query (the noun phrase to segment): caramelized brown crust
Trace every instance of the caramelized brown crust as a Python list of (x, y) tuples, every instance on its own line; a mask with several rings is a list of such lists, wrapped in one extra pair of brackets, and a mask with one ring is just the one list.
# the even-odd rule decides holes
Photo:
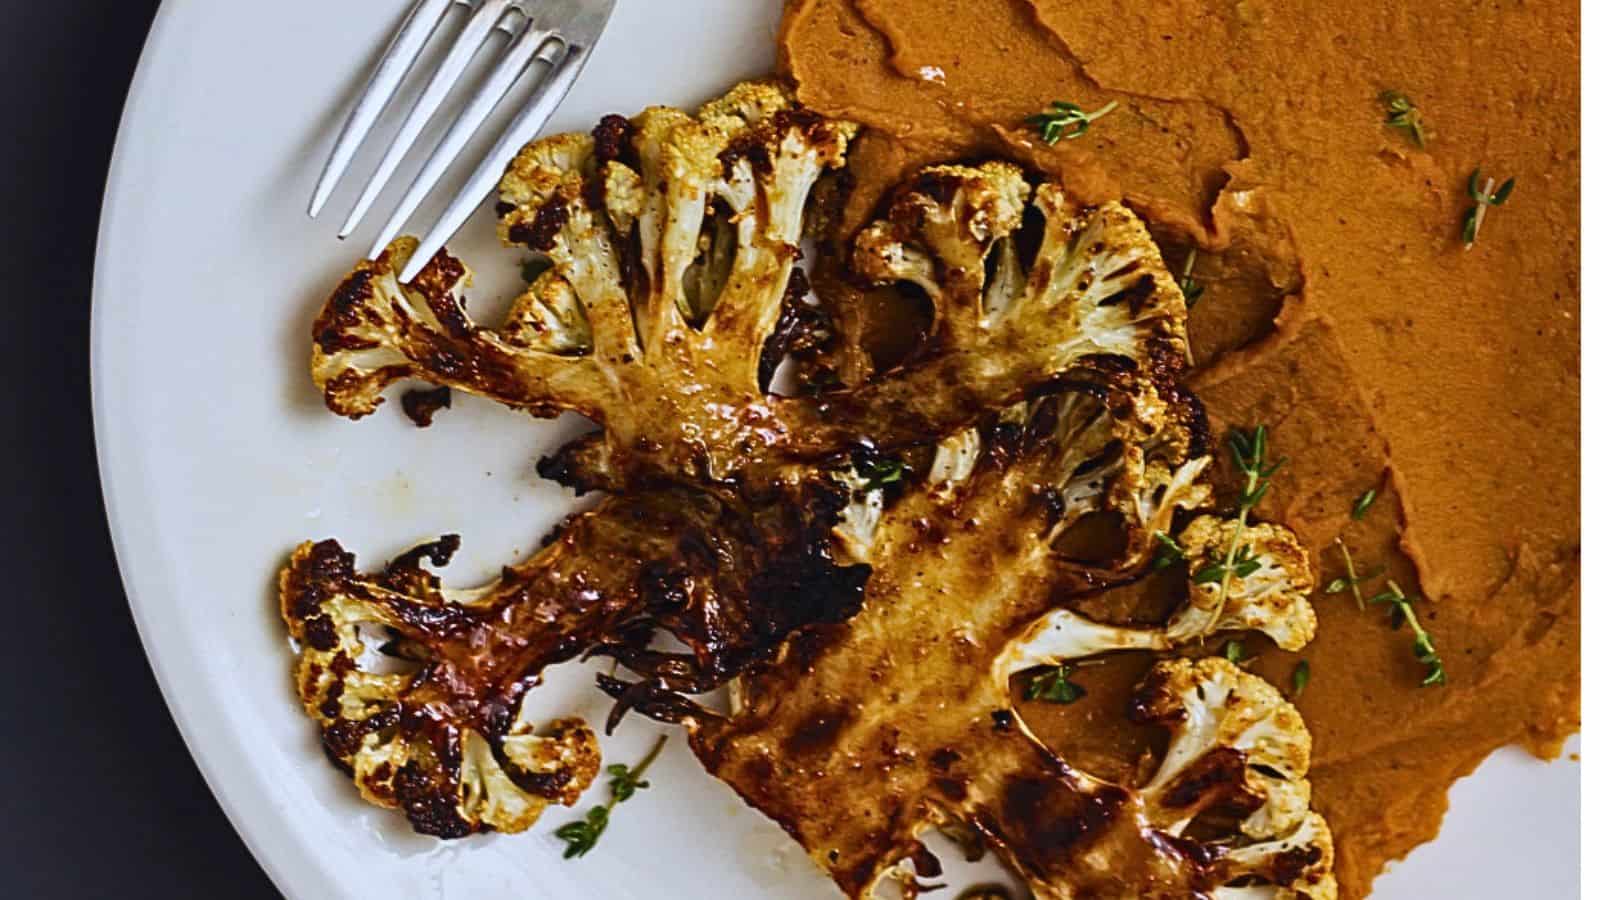
[[(754, 514), (733, 509), (708, 495), (677, 491), (604, 501), (596, 510), (574, 517), (543, 550), (490, 585), (471, 591), (450, 591), (423, 565), (444, 566), (460, 544), (454, 536), (415, 548), (372, 576), (357, 572), (354, 557), (333, 540), (301, 545), (280, 576), (281, 613), (301, 651), (297, 679), (306, 711), (320, 724), (328, 756), (352, 774), (369, 801), (402, 808), (418, 831), (448, 838), (488, 829), (519, 830), (530, 825), (546, 802), (572, 803), (597, 772), (598, 749), (582, 721), (562, 720), (543, 738), (518, 719), (523, 699), (545, 668), (591, 651), (609, 654), (650, 675), (653, 687), (697, 693), (714, 688), (805, 624), (843, 620), (859, 606), (865, 567), (840, 567), (832, 561), (826, 533), (840, 502), (832, 493), (814, 493)], [(524, 810), (511, 816), (478, 795), (484, 783), (499, 784)], [(646, 648), (658, 630), (671, 633), (691, 649), (688, 655), (661, 655)], [(375, 632), (389, 661), (380, 672), (367, 653)], [(476, 742), (489, 752), (495, 765), (469, 758)]]

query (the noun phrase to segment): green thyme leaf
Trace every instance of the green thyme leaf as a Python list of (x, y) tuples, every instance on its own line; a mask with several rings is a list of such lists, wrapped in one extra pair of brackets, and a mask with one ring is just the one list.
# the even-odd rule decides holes
[(858, 460), (855, 464), (855, 469), (858, 475), (865, 480), (865, 490), (882, 489), (901, 481), (910, 470), (910, 466), (896, 457), (889, 456)]
[(1468, 250), (1476, 243), (1490, 207), (1504, 205), (1508, 200), (1515, 185), (1516, 178), (1509, 178), (1496, 190), (1494, 178), (1481, 179), (1481, 168), (1475, 168), (1469, 179), (1467, 190), (1473, 204), (1464, 216), (1461, 235), (1462, 240)]
[(1205, 293), (1205, 286), (1198, 283), (1193, 276), (1193, 271), (1197, 256), (1196, 248), (1191, 248), (1187, 256), (1179, 286), (1187, 307), (1192, 309)]
[(1374, 602), (1390, 605), (1391, 625), (1395, 630), (1408, 625), (1413, 633), (1413, 653), (1425, 668), (1422, 686), (1439, 686), (1446, 683), (1443, 661), (1434, 644), (1432, 637), (1420, 623), (1413, 604), (1393, 581), (1388, 581), (1386, 591), (1374, 598)]
[(1378, 97), (1386, 112), (1385, 125), (1407, 133), (1419, 148), (1425, 148), (1426, 142), (1420, 111), (1409, 97), (1399, 91), (1385, 90)]
[(1237, 466), (1246, 479), (1241, 489), (1238, 513), (1228, 548), (1222, 559), (1214, 561), (1194, 576), (1193, 580), (1198, 584), (1219, 583), (1219, 596), (1225, 601), (1216, 603), (1208, 628), (1215, 628), (1225, 608), (1231, 582), (1234, 577), (1246, 577), (1260, 569), (1261, 564), (1250, 557), (1249, 548), (1241, 546), (1251, 510), (1261, 502), (1270, 486), (1270, 480), (1288, 460), (1286, 456), (1267, 464), (1269, 441), (1268, 430), (1264, 424), (1251, 429), (1233, 429), (1225, 440)]
[(1223, 655), (1226, 660), (1231, 663), (1236, 664), (1240, 663), (1244, 657), (1244, 648), (1242, 642), (1238, 640), (1229, 640), (1224, 644), (1223, 651)]
[(1072, 670), (1071, 665), (1062, 665), (1052, 667), (1031, 679), (1024, 692), (1024, 698), (1029, 701), (1038, 700), (1065, 705), (1074, 703), (1083, 698), (1087, 692), (1083, 687), (1069, 680)]
[(1469, 250), (1475, 242), (1478, 234), (1480, 213), (1483, 207), (1474, 205), (1468, 212), (1463, 221), (1461, 240)]
[(1120, 104), (1114, 100), (1095, 112), (1086, 112), (1076, 104), (1057, 100), (1049, 110), (1030, 116), (1024, 120), (1026, 124), (1037, 129), (1045, 143), (1053, 146), (1065, 139), (1069, 140), (1079, 138), (1088, 131), (1091, 123), (1116, 109)]
[(642, 761), (633, 767), (617, 764), (607, 766), (605, 772), (610, 776), (609, 785), (611, 796), (604, 805), (591, 808), (582, 820), (567, 823), (556, 830), (554, 835), (568, 844), (562, 855), (565, 860), (584, 856), (593, 849), (608, 826), (612, 810), (635, 795), (637, 791), (650, 788), (649, 782), (643, 779), (643, 775), (659, 756), (668, 738), (663, 734)]
[(1311, 674), (1310, 663), (1302, 658), (1295, 666), (1292, 673), (1292, 682), (1293, 696), (1297, 698), (1304, 692), (1310, 680)]
[(1364, 582), (1380, 576), (1383, 571), (1382, 567), (1372, 573), (1358, 574), (1355, 564), (1347, 546), (1341, 537), (1336, 539), (1336, 543), (1341, 553), (1345, 568), (1345, 575), (1334, 579), (1324, 589), (1325, 593), (1336, 594), (1349, 591), (1357, 602), (1359, 608), (1365, 609), (1366, 603), (1359, 586)]
[(1180, 562), (1185, 558), (1185, 554), (1181, 546), (1170, 536), (1164, 532), (1156, 532), (1154, 536), (1157, 543), (1156, 551), (1153, 563), (1153, 569), (1157, 571), (1164, 570)]
[(1351, 514), (1351, 518), (1358, 521), (1363, 519), (1374, 503), (1377, 496), (1377, 490), (1374, 488), (1368, 490), (1357, 499), (1353, 506)]

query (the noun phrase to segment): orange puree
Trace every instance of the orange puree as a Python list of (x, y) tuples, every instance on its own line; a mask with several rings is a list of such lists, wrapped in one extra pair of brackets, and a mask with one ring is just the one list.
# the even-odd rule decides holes
[[(846, 235), (872, 211), (884, 188), (925, 162), (1003, 154), (1059, 176), (1086, 200), (1121, 197), (1148, 219), (1175, 269), (1197, 247), (1196, 280), (1208, 288), (1191, 316), (1198, 389), (1218, 431), (1244, 423), (1270, 425), (1275, 450), (1291, 457), (1258, 514), (1291, 525), (1319, 554), (1324, 582), (1343, 570), (1333, 540), (1343, 535), (1363, 570), (1382, 566), (1410, 594), (1444, 658), (1449, 684), (1425, 689), (1406, 634), (1389, 631), (1383, 610), (1358, 610), (1350, 595), (1316, 597), (1321, 632), (1306, 654), (1313, 676), (1299, 703), (1315, 737), (1314, 791), (1337, 837), (1338, 876), (1346, 896), (1363, 896), (1385, 864), (1436, 834), (1449, 786), (1500, 745), (1517, 744), (1549, 757), (1578, 726), (1579, 62), (1576, 3), (1302, 2), (1171, 0), (790, 0), (781, 39), (782, 66), (812, 108), (867, 124), (853, 160), (856, 188), (840, 226)], [(1095, 734), (1126, 748), (1130, 731), (1103, 725), (1110, 713), (1092, 703), (1040, 713), (1040, 732), (1095, 763)], [(1021, 120), (1060, 99), (1093, 111), (1114, 100), (1121, 104), (1079, 137), (1048, 148)], [(1470, 253), (1459, 238), (1469, 175), (1480, 164), (1488, 176), (1518, 178), (1510, 203), (1492, 209)], [(1402, 90), (1422, 112), (1427, 147), (1384, 122), (1380, 91)], [(1254, 669), (1282, 686), (1298, 657), (1267, 651)], [(1351, 521), (1351, 503), (1373, 486), (1380, 496), (1362, 522)]]

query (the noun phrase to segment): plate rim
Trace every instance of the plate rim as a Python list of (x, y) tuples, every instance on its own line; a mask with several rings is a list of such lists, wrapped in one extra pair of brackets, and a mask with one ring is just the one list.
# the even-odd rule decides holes
[(161, 2), (146, 34), (123, 104), (101, 198), (90, 295), (90, 397), (97, 472), (106, 523), (123, 592), (147, 664), (156, 681), (162, 700), (209, 792), (220, 807), (227, 821), (276, 890), (285, 897), (300, 896), (292, 888), (304, 887), (303, 876), (294, 876), (285, 857), (292, 852), (301, 864), (292, 868), (304, 873), (309, 866), (321, 870), (323, 862), (292, 839), (275, 852), (267, 852), (266, 817), (246, 815), (243, 793), (250, 788), (237, 772), (224, 773), (210, 741), (178, 700), (174, 677), (163, 654), (158, 653), (150, 608), (141, 600), (133, 572), (140, 567), (132, 548), (136, 541), (118, 511), (125, 508), (125, 494), (113, 474), (119, 466), (107, 397), (106, 347), (108, 338), (105, 316), (112, 292), (111, 288), (119, 197), (125, 186), (131, 124), (138, 119), (148, 100), (154, 58), (173, 38), (176, 4)]

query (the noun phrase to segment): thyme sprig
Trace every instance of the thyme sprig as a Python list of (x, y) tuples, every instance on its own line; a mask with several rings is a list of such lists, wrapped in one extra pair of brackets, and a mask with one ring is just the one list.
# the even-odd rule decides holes
[(1064, 139), (1071, 140), (1080, 137), (1088, 131), (1091, 123), (1115, 110), (1120, 104), (1115, 100), (1096, 111), (1086, 112), (1074, 102), (1055, 101), (1050, 109), (1031, 116), (1024, 120), (1027, 125), (1037, 128), (1044, 143), (1053, 146)]
[(1426, 142), (1420, 111), (1409, 97), (1399, 91), (1385, 90), (1378, 97), (1387, 114), (1385, 125), (1408, 133), (1419, 148), (1425, 148)]
[(1196, 573), (1193, 579), (1198, 584), (1219, 583), (1219, 597), (1209, 625), (1213, 629), (1222, 616), (1232, 579), (1247, 577), (1259, 569), (1261, 564), (1242, 543), (1251, 511), (1262, 501), (1270, 486), (1270, 479), (1288, 460), (1283, 457), (1268, 465), (1268, 431), (1266, 425), (1257, 425), (1253, 430), (1235, 429), (1230, 432), (1227, 442), (1236, 465), (1246, 478), (1239, 499), (1239, 509), (1227, 552), (1221, 560), (1216, 559)]
[(1051, 667), (1041, 674), (1032, 678), (1024, 692), (1024, 698), (1031, 701), (1038, 700), (1065, 705), (1074, 703), (1083, 698), (1087, 693), (1086, 689), (1070, 680), (1073, 668), (1069, 663)]
[(1394, 581), (1389, 580), (1386, 591), (1372, 598), (1373, 603), (1390, 605), (1391, 627), (1396, 630), (1408, 625), (1413, 633), (1413, 653), (1426, 670), (1421, 682), (1422, 686), (1443, 686), (1446, 682), (1444, 665), (1431, 636), (1421, 624), (1415, 612), (1414, 605)]
[(1366, 603), (1360, 585), (1365, 582), (1380, 577), (1384, 572), (1383, 566), (1371, 573), (1359, 574), (1349, 550), (1342, 537), (1336, 539), (1345, 567), (1345, 575), (1332, 580), (1324, 588), (1324, 593), (1331, 595), (1348, 592), (1357, 600), (1358, 608), (1365, 609)]
[(605, 770), (610, 777), (609, 784), (611, 795), (604, 805), (592, 808), (583, 819), (565, 824), (555, 832), (556, 836), (568, 844), (562, 858), (570, 859), (584, 856), (593, 849), (608, 826), (611, 812), (618, 805), (633, 797), (637, 791), (649, 788), (651, 784), (642, 777), (659, 755), (667, 742), (667, 737), (662, 735), (642, 761), (632, 767), (620, 764), (610, 765)]
[(1204, 294), (1206, 289), (1204, 285), (1198, 283), (1192, 275), (1197, 256), (1197, 248), (1191, 248), (1187, 255), (1179, 285), (1183, 297), (1188, 308), (1194, 307)]
[(1475, 168), (1469, 180), (1468, 193), (1474, 204), (1464, 216), (1461, 237), (1467, 251), (1475, 245), (1490, 207), (1504, 205), (1510, 197), (1516, 181), (1514, 177), (1508, 179), (1497, 188), (1493, 177), (1484, 179), (1480, 182), (1481, 168)]

